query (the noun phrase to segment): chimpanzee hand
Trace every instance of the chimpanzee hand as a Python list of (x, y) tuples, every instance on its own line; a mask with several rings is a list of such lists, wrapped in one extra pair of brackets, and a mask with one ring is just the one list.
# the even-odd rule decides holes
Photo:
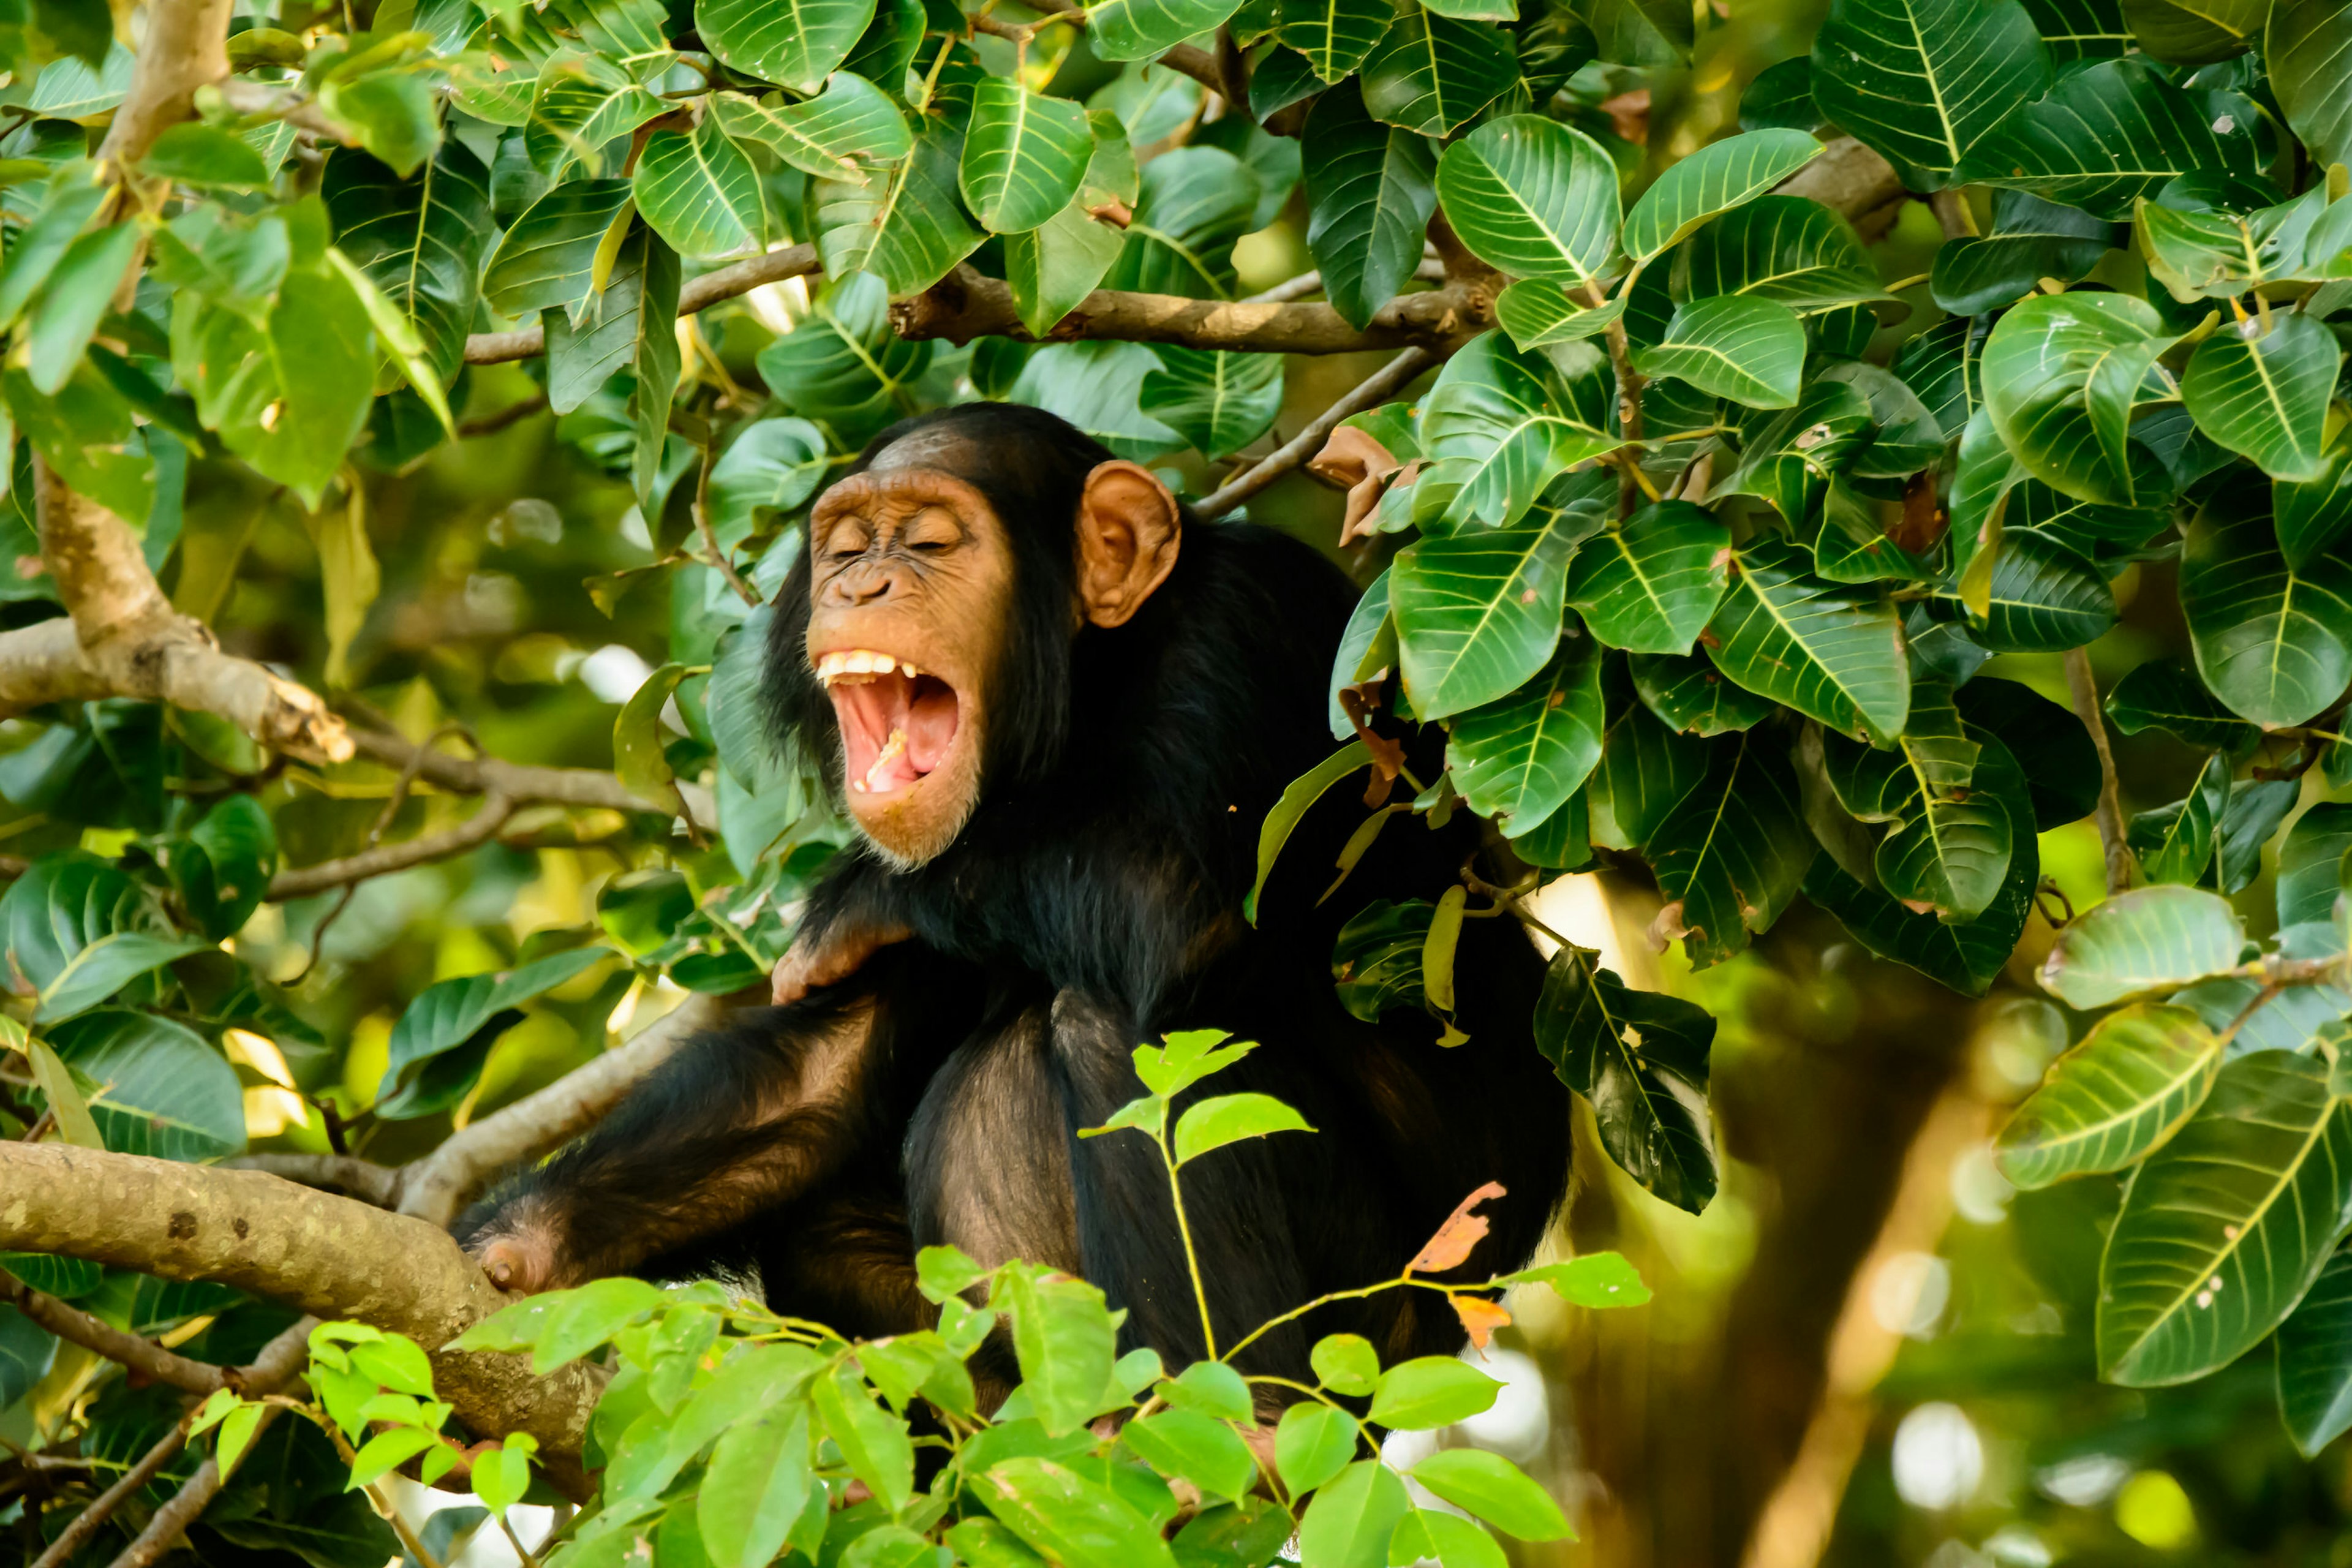
[(772, 1001), (779, 1006), (796, 1002), (815, 990), (847, 979), (879, 948), (912, 939), (912, 930), (898, 924), (877, 926), (859, 924), (828, 931), (813, 942), (796, 942), (777, 964), (772, 974)]

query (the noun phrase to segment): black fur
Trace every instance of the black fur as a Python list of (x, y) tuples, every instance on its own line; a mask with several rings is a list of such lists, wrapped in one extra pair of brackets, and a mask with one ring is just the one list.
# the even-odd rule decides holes
[[(1441, 1050), (1433, 1020), (1403, 1012), (1368, 1026), (1337, 1005), (1329, 963), (1339, 924), (1371, 898), (1435, 898), (1477, 846), (1474, 824), (1393, 823), (1344, 888), (1318, 907), (1336, 853), (1365, 813), (1353, 783), (1333, 790), (1294, 836), (1251, 928), (1241, 916), (1264, 816), (1287, 784), (1329, 752), (1325, 685), (1352, 595), (1342, 575), (1307, 548), (1264, 528), (1186, 520), (1176, 569), (1133, 620), (1070, 634), (1077, 500), (1087, 472), (1111, 454), (1057, 418), (1026, 407), (981, 404), (911, 420), (877, 438), (865, 460), (914, 430), (943, 426), (971, 440), (965, 476), (989, 498), (1015, 543), (1018, 607), (1002, 649), (981, 806), (953, 846), (914, 870), (847, 856), (811, 900), (803, 941), (856, 921), (905, 924), (917, 940), (880, 952), (852, 981), (791, 1008), (758, 1012), (682, 1052), (597, 1131), (525, 1182), (488, 1229), (537, 1211), (591, 1268), (677, 1273), (756, 1263), (773, 1304), (865, 1334), (900, 1331), (924, 1321), (908, 1278), (914, 1248), (940, 1240), (1075, 1267), (1130, 1312), (1125, 1334), (1180, 1365), (1204, 1349), (1162, 1168), (1139, 1134), (1076, 1138), (1139, 1092), (1130, 1049), (1173, 1028), (1218, 1026), (1261, 1047), (1199, 1092), (1264, 1091), (1290, 1101), (1318, 1130), (1232, 1145), (1186, 1168), (1183, 1182), (1221, 1344), (1312, 1296), (1391, 1275), (1470, 1190), (1491, 1179), (1510, 1189), (1465, 1277), (1515, 1266), (1531, 1250), (1567, 1186), (1569, 1101), (1528, 1034), (1542, 965), (1511, 921), (1468, 921), (1456, 965), (1465, 1046)], [(1298, 1373), (1314, 1337), (1345, 1328), (1371, 1335), (1388, 1356), (1450, 1351), (1462, 1333), (1441, 1302), (1406, 1290), (1338, 1308), (1253, 1347), (1250, 1365)], [(770, 698), (785, 734), (837, 770), (833, 715), (803, 653), (809, 595), (805, 558), (782, 590), (772, 653)], [(870, 1005), (875, 1024), (851, 1093), (828, 1107), (774, 1113), (830, 1021)]]

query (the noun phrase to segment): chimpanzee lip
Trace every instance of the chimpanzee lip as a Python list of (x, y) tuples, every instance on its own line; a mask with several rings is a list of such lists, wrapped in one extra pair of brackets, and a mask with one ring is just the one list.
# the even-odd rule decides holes
[(815, 658), (815, 672), (833, 700), (843, 742), (845, 782), (850, 794), (872, 801), (887, 800), (913, 789), (947, 760), (961, 728), (960, 697), (950, 683), (907, 660), (876, 649), (847, 648), (830, 650)]

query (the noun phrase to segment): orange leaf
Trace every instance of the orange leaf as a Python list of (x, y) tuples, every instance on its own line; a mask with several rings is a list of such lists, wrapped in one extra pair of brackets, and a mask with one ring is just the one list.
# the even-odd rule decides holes
[(1470, 1212), (1486, 1200), (1505, 1196), (1506, 1189), (1498, 1183), (1488, 1181), (1475, 1191), (1460, 1204), (1403, 1271), (1409, 1275), (1415, 1272), (1442, 1272), (1460, 1266), (1489, 1231), (1489, 1221)]
[(1494, 1331), (1511, 1323), (1511, 1316), (1499, 1304), (1481, 1298), (1456, 1294), (1449, 1300), (1474, 1346), (1483, 1353), (1486, 1349)]

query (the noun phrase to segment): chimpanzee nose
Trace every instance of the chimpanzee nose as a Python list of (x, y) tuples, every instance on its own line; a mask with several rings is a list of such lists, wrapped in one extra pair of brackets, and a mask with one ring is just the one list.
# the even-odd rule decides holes
[(889, 596), (903, 586), (899, 580), (900, 574), (894, 567), (855, 567), (837, 577), (830, 586), (832, 597), (837, 602), (854, 607), (862, 607)]

